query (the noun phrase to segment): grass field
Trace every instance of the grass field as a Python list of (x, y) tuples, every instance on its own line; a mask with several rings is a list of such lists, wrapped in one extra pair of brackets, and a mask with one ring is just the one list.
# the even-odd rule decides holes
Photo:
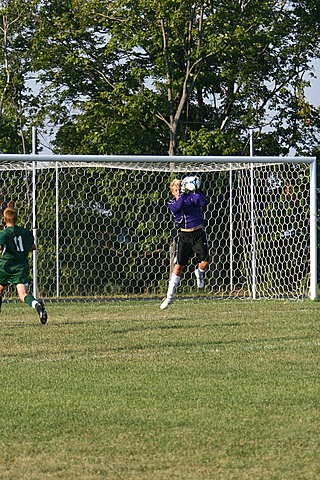
[(320, 479), (320, 302), (180, 300), (162, 312), (157, 301), (133, 301), (81, 304), (77, 303), (47, 304), (49, 319), (47, 325), (41, 325), (34, 310), (22, 304), (4, 304), (1, 313), (0, 480), (44, 480), (48, 479), (85, 480), (153, 480), (244, 479), (303, 480)]

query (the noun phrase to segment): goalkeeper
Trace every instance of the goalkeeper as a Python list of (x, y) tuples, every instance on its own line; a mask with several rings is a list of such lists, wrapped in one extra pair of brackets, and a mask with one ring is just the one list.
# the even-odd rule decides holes
[(177, 253), (174, 262), (175, 264), (169, 282), (167, 295), (161, 304), (160, 309), (166, 309), (174, 300), (174, 295), (179, 282), (183, 268), (187, 264), (191, 257), (196, 256), (199, 263), (195, 270), (195, 274), (198, 288), (204, 288), (204, 273), (208, 266), (209, 253), (206, 233), (203, 228), (204, 224), (203, 210), (208, 205), (209, 201), (196, 186), (198, 180), (198, 187), (200, 184), (200, 180), (193, 177), (188, 177), (181, 181), (177, 179), (173, 180), (170, 184), (170, 190), (174, 198), (167, 204), (173, 215), (178, 231)]
[(10, 207), (5, 209), (3, 215), (6, 228), (0, 232), (0, 252), (2, 252), (0, 259), (0, 310), (2, 302), (2, 294), (6, 286), (11, 285), (15, 285), (21, 302), (25, 303), (36, 310), (43, 325), (47, 322), (47, 314), (43, 302), (36, 299), (28, 292), (28, 280), (29, 274), (28, 253), (36, 249), (32, 233), (28, 229), (16, 225), (17, 221), (17, 211)]

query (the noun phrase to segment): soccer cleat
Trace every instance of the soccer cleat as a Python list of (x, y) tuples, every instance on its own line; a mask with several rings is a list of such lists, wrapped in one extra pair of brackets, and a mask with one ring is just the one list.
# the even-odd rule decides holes
[(1, 314), (2, 300), (2, 295), (0, 295), (0, 312)]
[(197, 287), (200, 289), (204, 288), (204, 273), (199, 271), (199, 270), (197, 267), (195, 270), (195, 274), (197, 281)]
[(165, 298), (162, 302), (160, 306), (160, 309), (164, 309), (168, 308), (169, 305), (173, 303), (174, 299), (175, 298), (171, 297), (167, 298), (169, 297)]
[(47, 313), (45, 309), (43, 301), (38, 301), (37, 306), (36, 304), (36, 309), (38, 313), (40, 320), (41, 323), (44, 324), (47, 322)]

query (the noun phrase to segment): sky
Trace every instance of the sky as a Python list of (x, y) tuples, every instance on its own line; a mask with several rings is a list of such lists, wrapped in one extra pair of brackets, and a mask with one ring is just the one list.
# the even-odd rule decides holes
[(320, 60), (316, 60), (314, 64), (315, 72), (318, 78), (312, 79), (310, 79), (312, 86), (306, 90), (306, 97), (309, 102), (315, 106), (319, 106), (320, 104)]

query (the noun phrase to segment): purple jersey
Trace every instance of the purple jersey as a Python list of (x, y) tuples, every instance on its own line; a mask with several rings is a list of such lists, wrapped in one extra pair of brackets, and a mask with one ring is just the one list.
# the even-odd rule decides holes
[(199, 191), (195, 193), (181, 194), (178, 200), (174, 199), (167, 204), (169, 208), (173, 214), (178, 229), (184, 228), (185, 229), (191, 229), (204, 224), (204, 220), (203, 213), (203, 209), (209, 202), (205, 196)]

